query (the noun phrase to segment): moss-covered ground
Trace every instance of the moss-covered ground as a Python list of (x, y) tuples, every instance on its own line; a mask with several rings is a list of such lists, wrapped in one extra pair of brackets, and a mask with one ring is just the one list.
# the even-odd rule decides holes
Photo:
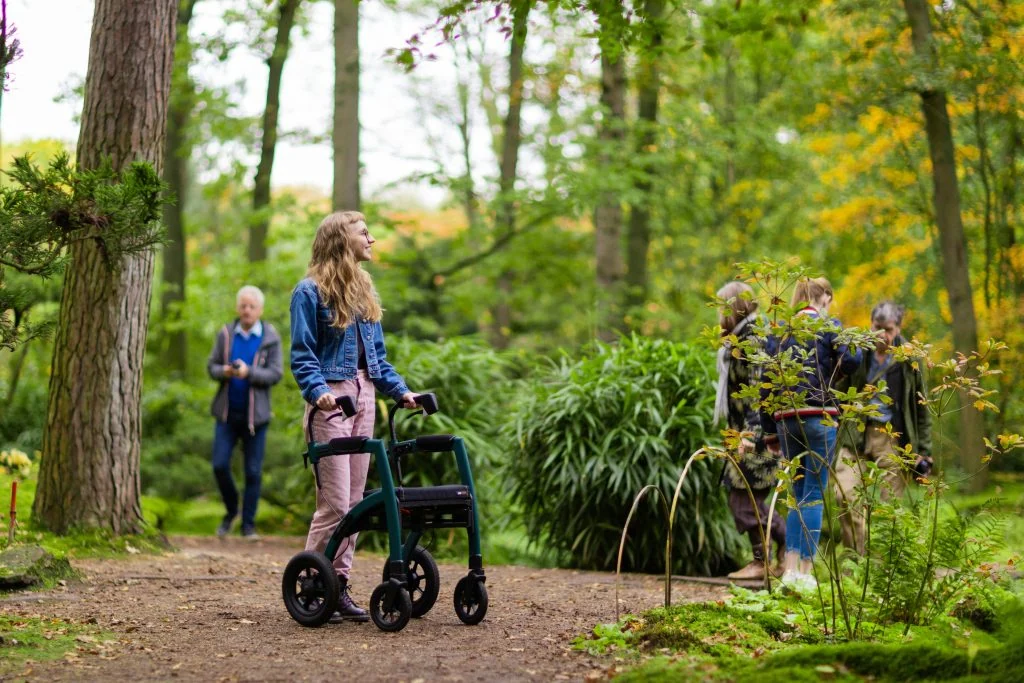
[(711, 603), (688, 604), (652, 610), (641, 616), (628, 616), (618, 623), (601, 625), (576, 641), (576, 647), (597, 654), (614, 653), (620, 662), (616, 681), (746, 681), (795, 683), (826, 680), (923, 681), (979, 680), (1010, 683), (1024, 680), (1024, 604), (1012, 591), (1001, 591), (1002, 603), (995, 609), (965, 601), (960, 615), (947, 615), (929, 624), (912, 626), (905, 637), (903, 625), (871, 625), (869, 639), (850, 643), (820, 620), (809, 600), (794, 596), (781, 596), (738, 590), (730, 600)]

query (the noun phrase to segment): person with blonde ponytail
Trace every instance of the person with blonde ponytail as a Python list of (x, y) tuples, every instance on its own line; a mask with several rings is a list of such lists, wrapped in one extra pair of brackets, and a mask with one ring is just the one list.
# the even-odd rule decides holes
[[(315, 405), (319, 410), (312, 425), (317, 442), (347, 436), (372, 436), (375, 416), (375, 389), (408, 408), (415, 408), (415, 396), (386, 358), (381, 303), (370, 276), (360, 264), (371, 260), (374, 241), (362, 214), (351, 210), (329, 214), (320, 224), (314, 237), (307, 275), (293, 290), (291, 302), (291, 370), (306, 403), (303, 425)], [(338, 520), (362, 499), (370, 462), (368, 454), (323, 459), (319, 464), (320, 487), (317, 491), (316, 508), (306, 542), (306, 550), (323, 551)], [(333, 562), (341, 584), (340, 608), (330, 621), (368, 621), (368, 613), (353, 602), (347, 585), (357, 538), (354, 533)], [(326, 421), (327, 416), (336, 410), (336, 397), (349, 395), (356, 401), (357, 413), (353, 419)]]

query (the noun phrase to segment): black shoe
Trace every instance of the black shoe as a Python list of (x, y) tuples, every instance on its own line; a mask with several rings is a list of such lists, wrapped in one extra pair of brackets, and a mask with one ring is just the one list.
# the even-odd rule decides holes
[(349, 588), (346, 579), (339, 577), (341, 584), (338, 609), (329, 620), (329, 623), (335, 624), (345, 622), (343, 621), (364, 622), (369, 621), (369, 616), (366, 610), (359, 607), (354, 601), (349, 593)]
[(233, 525), (236, 515), (225, 515), (220, 525), (217, 529), (216, 533), (219, 538), (223, 538), (229, 534)]
[(250, 541), (256, 541), (260, 540), (260, 537), (256, 531), (254, 526), (244, 526), (242, 530), (242, 535), (243, 539)]

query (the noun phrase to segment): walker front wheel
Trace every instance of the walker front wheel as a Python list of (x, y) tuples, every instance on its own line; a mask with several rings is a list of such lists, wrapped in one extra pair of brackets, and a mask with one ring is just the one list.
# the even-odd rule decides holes
[[(405, 585), (409, 592), (412, 603), (412, 617), (419, 618), (426, 614), (434, 605), (438, 597), (440, 580), (438, 567), (432, 555), (422, 546), (417, 545), (412, 551), (406, 563), (406, 572)], [(390, 563), (386, 561), (383, 570), (383, 580), (385, 584), (390, 578)]]
[(337, 607), (340, 589), (338, 577), (331, 562), (320, 552), (307, 551), (297, 554), (288, 564), (283, 574), (282, 589), (285, 605), (290, 615), (300, 624), (307, 627), (320, 627), (329, 620)]
[(454, 603), (456, 614), (462, 622), (468, 625), (475, 625), (481, 622), (486, 614), (488, 606), (488, 596), (484, 582), (475, 576), (470, 575), (462, 578), (456, 585), (454, 596)]
[(405, 588), (394, 588), (392, 582), (385, 582), (378, 585), (371, 595), (370, 604), (370, 616), (377, 627), (386, 632), (396, 632), (402, 630), (409, 622), (412, 612), (412, 602), (408, 592)]

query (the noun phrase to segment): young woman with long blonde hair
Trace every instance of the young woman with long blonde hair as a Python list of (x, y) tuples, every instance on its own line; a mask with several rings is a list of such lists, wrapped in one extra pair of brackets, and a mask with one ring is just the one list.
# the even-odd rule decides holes
[[(374, 241), (362, 214), (354, 211), (333, 212), (321, 221), (314, 238), (307, 276), (294, 288), (291, 301), (291, 370), (306, 402), (304, 425), (314, 405), (320, 409), (312, 424), (318, 441), (351, 436), (372, 436), (375, 416), (375, 389), (412, 409), (415, 396), (387, 359), (381, 322), (382, 308), (371, 277), (360, 265), (371, 259)], [(317, 491), (316, 508), (307, 538), (306, 550), (323, 551), (339, 518), (362, 500), (370, 459), (368, 454), (323, 459), (319, 464), (320, 487)], [(342, 587), (338, 611), (331, 621), (368, 621), (368, 613), (354, 603), (347, 589), (357, 535), (353, 534), (333, 562)], [(326, 417), (336, 409), (336, 397), (351, 395), (358, 408), (354, 419), (326, 421)]]
[[(801, 278), (794, 291), (791, 306), (799, 308), (797, 315), (823, 320), (823, 324), (813, 339), (801, 342), (788, 333), (779, 338), (769, 338), (765, 348), (769, 356), (787, 355), (803, 365), (796, 385), (780, 389), (803, 396), (802, 403), (776, 410), (772, 415), (762, 414), (762, 427), (767, 430), (774, 424), (784, 457), (789, 460), (800, 457), (793, 479), (792, 492), (798, 506), (788, 511), (786, 522), (786, 547), (782, 583), (801, 590), (812, 590), (816, 585), (812, 567), (817, 550), (823, 515), (823, 493), (828, 485), (829, 470), (835, 455), (837, 431), (834, 424), (840, 408), (831, 391), (841, 377), (853, 375), (861, 361), (860, 349), (851, 348), (839, 341), (840, 321), (829, 316), (828, 309), (833, 300), (833, 290), (827, 278)], [(762, 390), (762, 399), (777, 389)]]

